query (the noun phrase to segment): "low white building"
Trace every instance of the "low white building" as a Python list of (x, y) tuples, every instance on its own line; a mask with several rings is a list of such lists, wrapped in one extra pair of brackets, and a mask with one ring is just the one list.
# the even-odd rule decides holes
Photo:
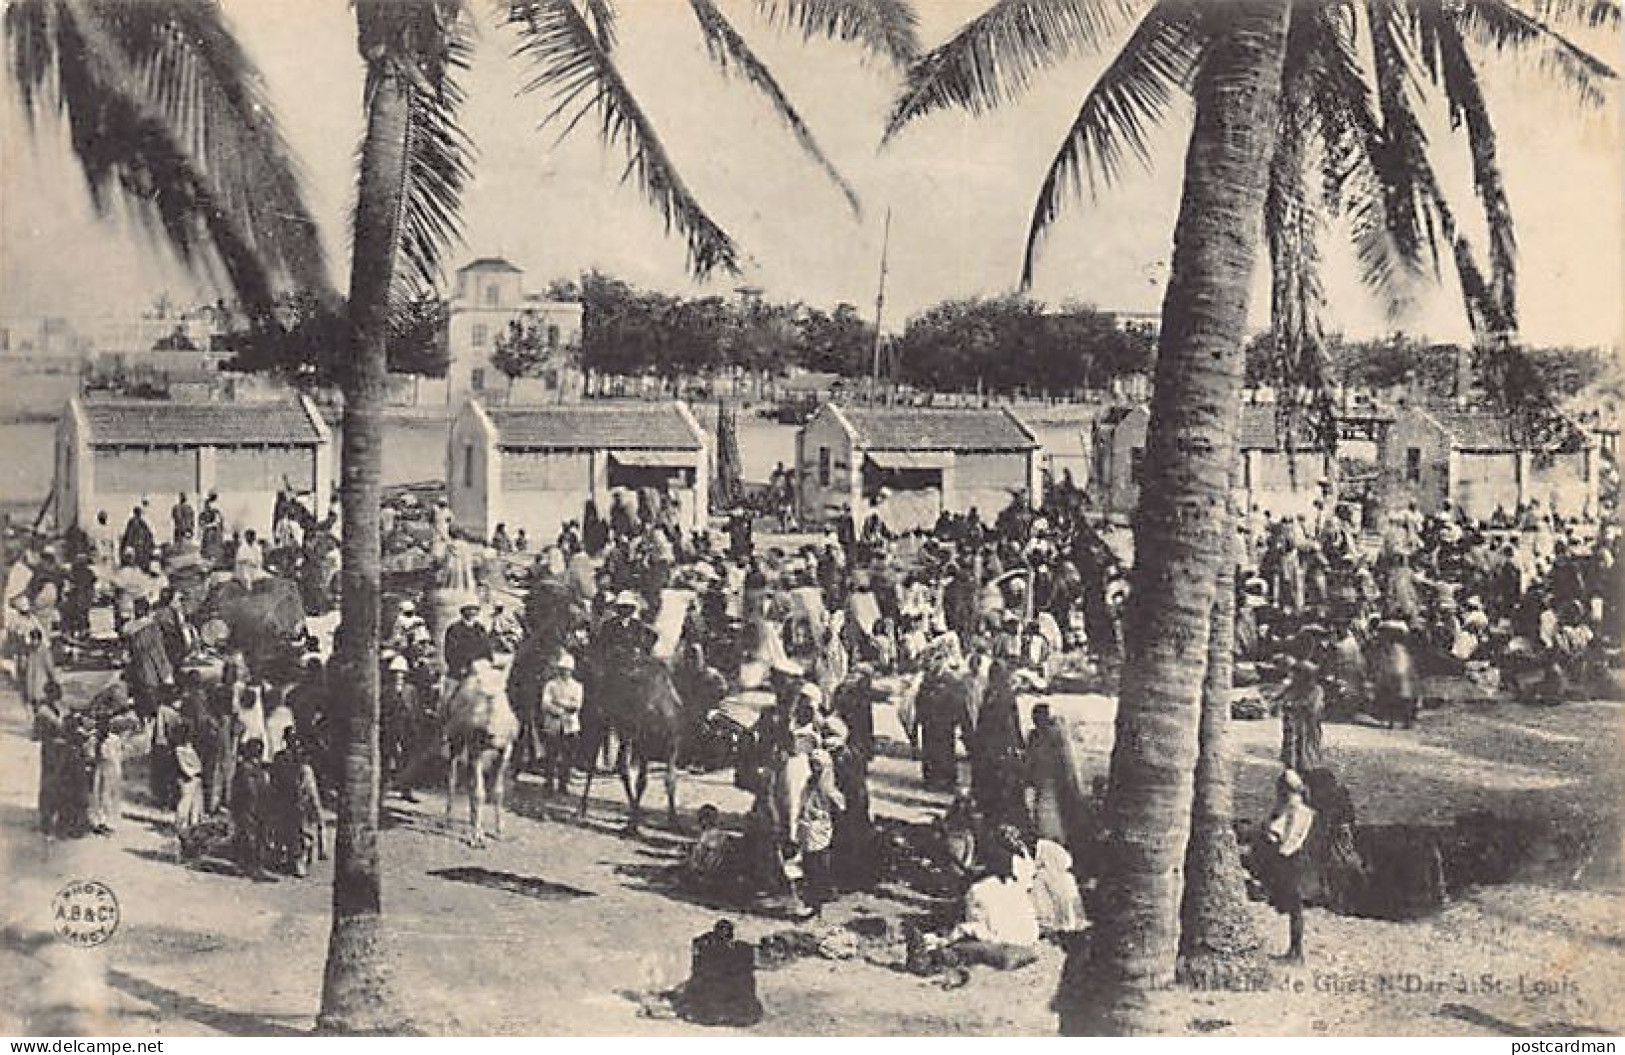
[(296, 399), (247, 405), (216, 402), (70, 400), (59, 419), (54, 467), (53, 506), (59, 528), (93, 524), (97, 511), (106, 511), (113, 526), (121, 526), (134, 507), (149, 499), (156, 533), (167, 538), (169, 509), (182, 492), (200, 509), (201, 497), (213, 492), (229, 530), (251, 529), (268, 534), (277, 491), (287, 486), (307, 497), (318, 518), (326, 514), (333, 484), (334, 451), (329, 429), (317, 407), (303, 396)]
[(933, 525), (943, 510), (961, 514), (974, 507), (987, 524), (1017, 496), (1036, 508), (1042, 497), (1040, 446), (1032, 432), (1007, 409), (858, 408), (825, 402), (797, 434), (797, 470), (802, 518), (811, 523), (830, 523), (846, 511), (859, 525), (875, 510), (891, 530), (904, 531)]
[(609, 514), (611, 493), (618, 488), (635, 494), (648, 487), (676, 496), (684, 529), (699, 529), (708, 522), (710, 463), (708, 436), (684, 402), (599, 401), (530, 407), (488, 407), (469, 399), (452, 419), (449, 430), (446, 477), (450, 505), (457, 524), (471, 533), (487, 538), (498, 524), (505, 524), (510, 536), (522, 528), (539, 543), (551, 539), (566, 520), (580, 520), (586, 499), (593, 498), (603, 516)]
[[(1283, 442), (1274, 404), (1248, 403), (1241, 407), (1237, 427), (1237, 464), (1232, 483), (1238, 508), (1246, 515), (1255, 510), (1277, 517), (1312, 513), (1316, 502), (1328, 498), (1335, 476), (1334, 456), (1325, 441), (1317, 440), (1309, 423), (1300, 416), (1295, 426), (1296, 442), (1290, 450)], [(1101, 417), (1094, 430), (1094, 464), (1090, 482), (1091, 495), (1103, 510), (1120, 521), (1132, 516), (1138, 504), (1141, 472), (1149, 420), (1148, 410), (1142, 406), (1114, 407)]]
[(1509, 417), (1483, 409), (1414, 406), (1401, 409), (1380, 444), (1378, 486), (1385, 508), (1392, 510), (1414, 501), (1422, 513), (1435, 513), (1448, 500), (1474, 518), (1490, 519), (1498, 508), (1510, 513), (1522, 502), (1552, 507), (1566, 517), (1597, 511), (1600, 439), (1566, 418), (1554, 419), (1543, 437), (1521, 436)]

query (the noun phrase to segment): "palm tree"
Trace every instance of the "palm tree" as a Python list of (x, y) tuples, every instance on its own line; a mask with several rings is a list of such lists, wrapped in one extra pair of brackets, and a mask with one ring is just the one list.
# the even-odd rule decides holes
[(130, 4), (101, 0), (11, 0), (3, 16), (10, 71), (31, 130), (44, 118), (63, 119), (92, 204), (106, 218), (118, 202), (131, 211), (155, 241), (163, 242), (188, 266), (225, 279), (251, 318), (270, 318), (278, 289), (293, 287), (332, 295), (320, 239), (259, 74), (237, 44), (214, 4), (165, 2)]
[[(1191, 208), (1194, 201), (1225, 188), (1194, 189), (1190, 181), (1221, 176), (1200, 166), (1204, 119), (1223, 128), (1225, 108), (1251, 96), (1225, 85), (1232, 76), (1282, 101), (1257, 105), (1279, 123), (1262, 169), (1244, 170), (1239, 151), (1226, 175), (1268, 185), (1260, 210), (1270, 237), (1273, 317), (1280, 373), (1312, 392), (1323, 391), (1328, 376), (1320, 340), (1319, 217), (1307, 188), (1307, 161), (1318, 147), (1327, 206), (1348, 209), (1365, 278), (1396, 302), (1441, 229), (1450, 244), (1476, 331), (1509, 326), (1514, 311), (1511, 226), (1494, 154), (1493, 132), (1462, 39), (1469, 33), (1496, 47), (1536, 48), (1590, 99), (1614, 72), (1542, 23), (1501, 0), (1471, 0), (1445, 8), (1420, 0), (1292, 0), (1281, 5), (1281, 53), (1258, 45), (1263, 10), (1216, 14), (1195, 0), (1159, 0), (1143, 18), (1087, 96), (1044, 181), (1030, 226), (1022, 282), (1030, 282), (1039, 241), (1087, 175), (1091, 190), (1116, 178), (1129, 152), (1147, 160), (1145, 130), (1165, 118), (1174, 95), (1192, 90), (1197, 109), (1176, 243), (1176, 270), (1167, 292), (1147, 458), (1135, 548), (1141, 555), (1125, 638), (1140, 645), (1124, 669), (1106, 823), (1118, 834), (1102, 934), (1093, 962), (1070, 961), (1060, 1000), (1064, 1029), (1144, 1027), (1149, 988), (1172, 977), (1178, 941), (1179, 865), (1185, 864), (1195, 887), (1186, 907), (1198, 923), (1186, 950), (1231, 940), (1213, 913), (1236, 900), (1223, 729), (1228, 717), (1228, 665), (1212, 671), (1206, 657), (1230, 651), (1213, 633), (1210, 576), (1229, 566), (1222, 549), (1200, 549), (1202, 523), (1169, 524), (1171, 511), (1201, 509), (1202, 490), (1179, 473), (1231, 446), (1239, 374), (1186, 378), (1188, 342), (1231, 337), (1204, 369), (1224, 365), (1245, 320), (1216, 311), (1200, 279), (1181, 283), (1177, 256), (1187, 252), (1187, 279), (1207, 253), (1236, 252), (1228, 278), (1246, 285), (1247, 271), (1236, 265), (1258, 217), (1249, 213), (1227, 232)], [(888, 138), (921, 114), (952, 104), (979, 112), (1022, 95), (1036, 74), (1081, 47), (1099, 48), (1125, 14), (1125, 5), (1098, 0), (1001, 0), (916, 64), (888, 125)], [(1406, 82), (1417, 60), (1467, 126), (1477, 189), (1491, 233), (1491, 280), (1483, 281), (1434, 178)], [(1354, 43), (1361, 17), (1372, 27), (1380, 115), (1373, 111)], [(1593, 21), (1618, 20), (1617, 4), (1583, 4)], [(1203, 742), (1196, 794), (1190, 792), (1192, 741)], [(1249, 73), (1217, 66), (1219, 57), (1264, 63)], [(1185, 450), (1170, 457), (1171, 434), (1185, 437)], [(1288, 399), (1284, 424), (1290, 436), (1295, 399)], [(1209, 418), (1193, 436), (1192, 415)], [(1092, 1010), (1076, 997), (1094, 995)]]
[(335, 846), (332, 921), (317, 1028), (338, 1033), (391, 1033), (411, 1030), (410, 1021), (394, 996), (388, 976), (378, 841), (380, 790), (378, 763), (381, 540), (379, 519), (388, 337), (393, 310), (438, 281), (442, 251), (456, 235), (461, 190), (469, 174), (469, 143), (456, 124), (462, 96), (454, 75), (468, 63), (467, 17), (460, 0), (355, 0), (358, 49), (366, 71), (363, 96), (365, 119), (354, 213), (348, 314), (349, 358), (343, 373), (341, 619), (335, 645), (335, 664), (350, 693), (343, 724), (344, 763)]
[[(467, 64), (469, 16), (460, 0), (355, 0), (358, 48), (367, 72), (347, 316), (349, 359), (343, 372), (341, 614), (335, 661), (350, 696), (343, 716), (345, 765), (335, 849), (334, 914), (323, 985), (320, 1029), (342, 1032), (395, 1032), (410, 1027), (387, 978), (378, 845), (378, 676), (380, 565), (379, 507), (386, 345), (393, 311), (439, 279), (441, 253), (456, 237), (461, 190), (469, 174), (469, 144), (455, 122), (462, 95), (453, 75)], [(341, 311), (298, 180), (260, 82), (212, 0), (11, 0), (4, 18), (13, 74), (31, 122), (53, 102), (65, 120), (94, 204), (106, 214), (116, 194), (187, 264), (202, 273), (222, 272), (254, 325), (275, 326), (278, 289), (313, 295), (326, 310)], [(507, 7), (539, 72), (529, 89), (551, 89), (559, 99), (550, 120), (569, 113), (566, 135), (592, 112), (601, 138), (627, 149), (629, 176), (688, 242), (690, 271), (737, 270), (737, 248), (689, 192), (613, 62), (615, 10), (610, 0), (536, 0)], [(914, 54), (914, 16), (900, 0), (757, 0), (768, 19), (803, 33), (854, 41), (901, 63)], [(830, 164), (766, 67), (710, 0), (689, 0), (714, 61), (739, 73), (770, 101), (784, 124), (857, 207), (856, 195)]]
[[(346, 1033), (399, 1031), (408, 1021), (391, 994), (385, 964), (377, 838), (379, 799), (378, 763), (380, 538), (378, 525), (386, 346), (392, 307), (438, 280), (441, 250), (457, 235), (456, 213), (468, 171), (468, 143), (455, 122), (462, 96), (452, 75), (466, 66), (468, 17), (461, 0), (357, 0), (358, 47), (366, 67), (366, 129), (361, 151), (350, 296), (351, 369), (345, 383), (343, 594), (338, 661), (353, 692), (335, 858), (334, 914), (323, 987), (321, 1028)], [(604, 141), (621, 143), (628, 155), (627, 172), (646, 197), (687, 240), (690, 270), (699, 278), (718, 268), (737, 270), (734, 242), (691, 195), (612, 60), (617, 16), (611, 0), (536, 0), (510, 4), (507, 13), (537, 71), (525, 90), (550, 89), (557, 100), (548, 122), (569, 115), (565, 135), (591, 114)], [(762, 0), (767, 14), (813, 33), (863, 40), (904, 60), (912, 53), (912, 21), (890, 0)], [(737, 68), (771, 103), (807, 153), (831, 175), (856, 210), (856, 195), (830, 164), (770, 73), (709, 0), (690, 0), (713, 59), (724, 68)]]

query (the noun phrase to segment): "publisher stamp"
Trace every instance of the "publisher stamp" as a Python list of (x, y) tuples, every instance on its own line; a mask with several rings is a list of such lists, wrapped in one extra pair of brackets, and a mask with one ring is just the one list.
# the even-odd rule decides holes
[(57, 935), (65, 942), (80, 947), (94, 947), (106, 943), (117, 930), (120, 920), (120, 906), (114, 893), (106, 884), (92, 880), (79, 880), (70, 883), (57, 892), (52, 901), (53, 926)]

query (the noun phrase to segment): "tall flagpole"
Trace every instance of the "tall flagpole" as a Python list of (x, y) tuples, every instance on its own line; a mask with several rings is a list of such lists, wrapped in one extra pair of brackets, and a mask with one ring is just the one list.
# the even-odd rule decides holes
[(888, 272), (889, 237), (891, 210), (888, 206), (884, 222), (882, 252), (879, 272), (875, 310), (875, 329), (872, 353), (871, 386), (871, 401), (878, 393), (882, 335), (881, 326), (885, 297), (885, 285)]

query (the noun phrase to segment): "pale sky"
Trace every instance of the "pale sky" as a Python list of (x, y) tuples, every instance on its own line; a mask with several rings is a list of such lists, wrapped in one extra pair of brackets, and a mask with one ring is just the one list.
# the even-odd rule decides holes
[[(850, 46), (802, 40), (764, 25), (746, 0), (724, 0), (725, 9), (779, 78), (834, 161), (863, 197), (865, 215), (854, 219), (831, 183), (807, 160), (754, 91), (711, 67), (686, 5), (673, 0), (621, 0), (620, 57), (626, 75), (692, 189), (753, 263), (742, 280), (721, 279), (709, 288), (724, 291), (741, 281), (764, 286), (770, 299), (800, 299), (827, 306), (846, 299), (872, 315), (884, 215), (893, 211), (886, 327), (944, 298), (1004, 292), (1019, 280), (1022, 245), (1036, 191), (1063, 133), (1105, 59), (1088, 55), (1050, 73), (1020, 105), (977, 120), (951, 111), (925, 118), (884, 151), (876, 149), (883, 118), (901, 75)], [(631, 188), (616, 185), (622, 161), (581, 130), (562, 146), (535, 125), (548, 108), (543, 97), (514, 94), (529, 72), (482, 0), (472, 0), (483, 21), (464, 121), (480, 153), (465, 201), (466, 244), (448, 255), (452, 269), (473, 256), (503, 254), (526, 270), (529, 288), (594, 266), (644, 286), (691, 294), (683, 244)], [(1625, 267), (1620, 90), (1603, 109), (1585, 110), (1527, 61), (1488, 55), (1486, 79), (1519, 237), (1523, 333), (1533, 343), (1620, 344)], [(0, 106), (0, 316), (90, 316), (137, 311), (166, 289), (183, 302), (213, 296), (127, 226), (96, 223), (63, 136), (45, 135), (30, 143), (8, 82)], [(361, 70), (349, 5), (342, 0), (224, 0), (231, 22), (260, 66), (300, 163), (339, 283), (347, 267), (349, 208), (360, 127)], [(1128, 181), (1093, 205), (1079, 201), (1052, 232), (1040, 261), (1034, 295), (1052, 303), (1073, 299), (1120, 311), (1158, 309), (1177, 205), (1188, 117), (1183, 111), (1160, 138), (1152, 174), (1130, 169)], [(1425, 297), (1414, 315), (1391, 325), (1356, 280), (1350, 253), (1336, 237), (1325, 268), (1331, 327), (1359, 336), (1399, 327), (1440, 339), (1462, 339), (1466, 330), (1454, 286)], [(1432, 127), (1441, 169), (1462, 216), (1475, 216), (1462, 137), (1452, 136), (1441, 116)], [(932, 46), (982, 7), (985, 0), (920, 0), (923, 44)], [(1623, 58), (1619, 40), (1588, 34), (1584, 39), (1618, 69)], [(1268, 321), (1263, 275), (1258, 275), (1251, 326)]]

